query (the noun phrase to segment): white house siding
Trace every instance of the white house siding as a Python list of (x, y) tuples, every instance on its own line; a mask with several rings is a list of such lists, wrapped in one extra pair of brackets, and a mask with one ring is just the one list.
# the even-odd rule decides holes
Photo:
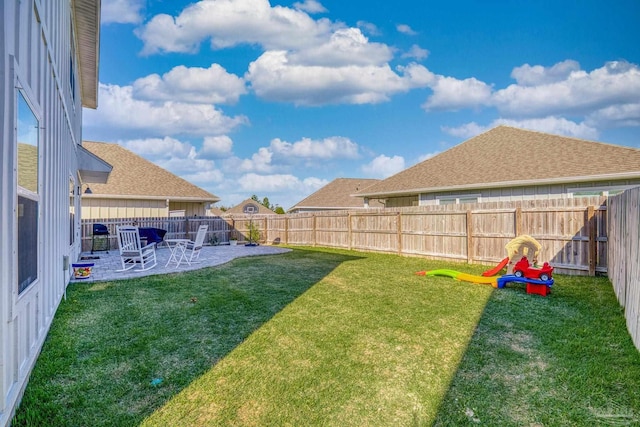
[[(0, 184), (2, 202), (0, 228), (0, 258), (2, 262), (0, 273), (0, 427), (8, 424), (25, 387), (28, 378), (69, 280), (70, 270), (63, 268), (66, 257), (72, 262), (78, 256), (80, 244), (79, 228), (79, 215), (75, 217), (75, 242), (70, 244), (69, 208), (70, 204), (70, 181), (77, 183), (76, 143), (81, 141), (81, 121), (82, 108), (79, 89), (80, 81), (77, 71), (78, 57), (71, 59), (71, 1), (35, 0), (5, 0), (0, 3), (0, 28), (3, 40), (0, 46), (0, 77), (3, 87), (0, 109), (2, 121)], [(38, 217), (37, 252), (38, 260), (37, 279), (18, 295), (17, 215), (16, 130), (16, 116), (17, 88), (21, 88), (39, 121)], [(75, 96), (71, 92), (71, 80), (70, 72), (74, 72)]]

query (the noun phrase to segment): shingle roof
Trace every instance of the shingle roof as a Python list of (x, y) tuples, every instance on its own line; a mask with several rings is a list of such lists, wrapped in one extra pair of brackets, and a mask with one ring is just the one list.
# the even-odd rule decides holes
[(134, 197), (144, 199), (158, 199), (163, 198), (178, 201), (218, 202), (220, 198), (192, 184), (128, 150), (117, 144), (109, 143), (84, 141), (83, 147), (112, 165), (113, 169), (106, 184), (91, 184), (90, 188), (94, 197), (99, 195)]
[[(374, 184), (381, 181), (377, 179), (345, 178), (337, 178), (314, 193), (310, 195), (292, 207), (289, 211), (300, 209), (343, 209), (364, 208), (364, 202), (363, 197), (351, 196), (359, 191), (364, 190)], [(383, 207), (385, 206), (376, 200), (372, 200), (369, 207)]]
[(367, 188), (357, 194), (363, 196), (378, 196), (412, 194), (421, 192), (520, 186), (526, 185), (577, 182), (598, 179), (619, 179), (640, 178), (640, 150), (633, 148), (526, 130), (505, 126), (500, 126), (490, 130)]
[(250, 204), (255, 206), (259, 211), (254, 213), (259, 214), (275, 214), (275, 212), (267, 208), (259, 202), (249, 198), (240, 203), (224, 212), (225, 215), (236, 214), (244, 214), (244, 209), (245, 205)]

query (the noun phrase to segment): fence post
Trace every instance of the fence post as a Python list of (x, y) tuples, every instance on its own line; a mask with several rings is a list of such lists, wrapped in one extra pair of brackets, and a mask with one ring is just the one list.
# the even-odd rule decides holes
[(351, 250), (352, 250), (352, 213), (350, 212), (348, 212), (348, 249)]
[(402, 256), (403, 250), (402, 227), (402, 215), (400, 211), (398, 211), (397, 214), (397, 228), (398, 254)]
[(589, 276), (595, 276), (596, 265), (597, 255), (597, 243), (596, 239), (597, 235), (596, 230), (595, 211), (594, 206), (587, 206), (587, 215), (588, 237), (589, 240), (588, 245), (588, 250)]
[(285, 216), (285, 220), (284, 235), (285, 244), (289, 244), (288, 239), (289, 220), (289, 216)]
[(316, 213), (312, 214), (312, 240), (314, 248), (316, 245), (317, 247), (317, 238), (316, 234), (317, 222)]
[(466, 216), (466, 222), (467, 244), (467, 263), (473, 263), (473, 249), (474, 245), (473, 238), (473, 224), (472, 211), (467, 209)]
[(522, 233), (522, 209), (521, 207), (517, 207), (515, 208), (514, 219), (514, 225), (515, 237), (520, 236)]
[(265, 240), (264, 238), (263, 242), (266, 242), (268, 238), (268, 221), (266, 216), (262, 219), (264, 219), (264, 227), (265, 233), (264, 231)]

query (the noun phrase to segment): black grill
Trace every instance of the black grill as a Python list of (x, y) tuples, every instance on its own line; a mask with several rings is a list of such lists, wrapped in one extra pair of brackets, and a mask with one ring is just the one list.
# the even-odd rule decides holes
[[(93, 254), (95, 250), (107, 250), (107, 255), (110, 248), (110, 242), (109, 231), (106, 225), (97, 223), (93, 224), (92, 245), (91, 254)], [(101, 241), (103, 242), (102, 249), (96, 249), (96, 243)]]
[(103, 224), (93, 224), (93, 235), (109, 235), (109, 231), (107, 227)]

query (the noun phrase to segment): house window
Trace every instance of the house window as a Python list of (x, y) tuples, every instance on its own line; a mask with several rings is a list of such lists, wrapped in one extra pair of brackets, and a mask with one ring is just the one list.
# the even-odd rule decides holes
[(458, 204), (469, 203), (477, 203), (479, 200), (479, 196), (470, 195), (468, 196), (462, 196), (458, 197), (454, 196), (450, 196), (438, 197), (437, 199), (440, 205)]
[(439, 198), (439, 204), (441, 205), (445, 205), (456, 204), (456, 198)]
[(73, 179), (74, 178), (70, 178), (69, 183), (69, 245), (73, 245), (75, 241), (75, 234), (76, 230), (75, 223), (76, 189), (75, 183)]
[(39, 189), (39, 153), (38, 149), (39, 131), (39, 122), (21, 91), (18, 91), (17, 108), (16, 144), (17, 148), (17, 217), (18, 237), (17, 241), (18, 253), (18, 292), (21, 293), (38, 279), (38, 243)]
[(576, 198), (581, 197), (585, 197), (600, 196), (604, 193), (601, 191), (575, 191), (577, 192), (573, 192), (573, 197)]

